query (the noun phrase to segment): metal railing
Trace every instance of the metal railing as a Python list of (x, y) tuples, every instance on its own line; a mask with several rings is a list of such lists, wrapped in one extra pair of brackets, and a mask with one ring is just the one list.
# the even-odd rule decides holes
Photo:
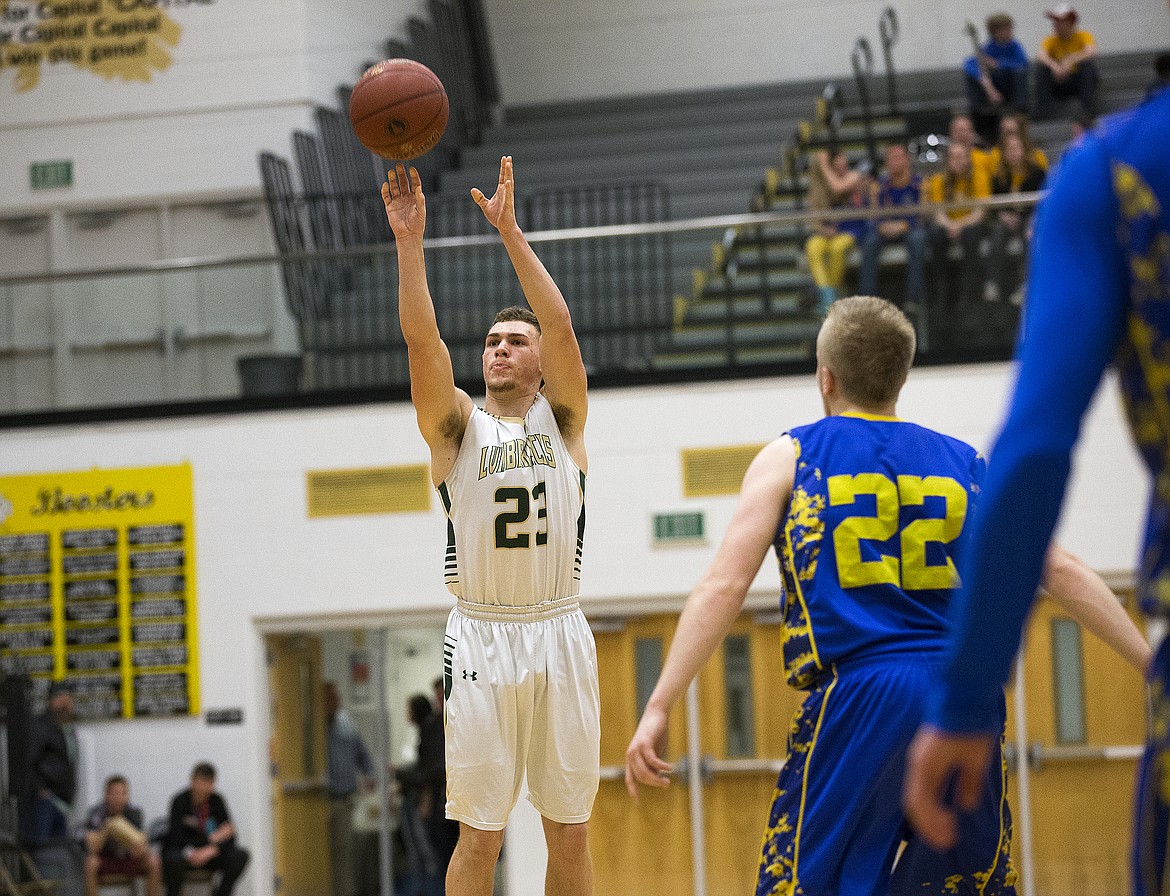
[[(244, 354), (301, 355), (306, 377), (291, 390), (319, 394), (315, 404), (355, 391), (404, 398), (408, 393), (405, 351), (395, 312), (396, 264), (392, 242), (238, 257), (183, 258), (144, 264), (0, 277), (0, 412), (12, 426), (19, 415), (96, 406), (171, 405), (240, 397), (235, 365)], [(819, 322), (803, 250), (811, 222), (931, 214), (944, 207), (815, 211), (795, 209), (681, 220), (594, 224), (605, 215), (599, 198), (575, 197), (584, 213), (568, 218), (536, 203), (525, 208), (528, 238), (563, 289), (595, 386), (811, 371), (813, 341)], [(426, 246), (431, 291), (461, 386), (481, 392), (481, 342), (496, 309), (521, 299), (520, 289), (495, 232), (451, 234), (465, 225), (444, 221), (444, 214), (432, 203)], [(942, 363), (1010, 356), (1019, 309), (1000, 302), (956, 309), (948, 296), (934, 296), (915, 316), (920, 330), (920, 361)], [(906, 255), (896, 245), (883, 250), (878, 293), (901, 302)], [(235, 297), (271, 291), (272, 315), (234, 317)], [(115, 296), (138, 317), (104, 319), (91, 307), (97, 297)], [(308, 304), (291, 303), (285, 284), (308, 281), (324, 291)], [(1034, 205), (1039, 193), (980, 200), (988, 210)], [(671, 295), (677, 268), (697, 271), (695, 291), (688, 295)], [(632, 188), (627, 200), (657, 208), (664, 196)], [(728, 264), (715, 268), (709, 256), (711, 242), (720, 242)], [(853, 251), (845, 292), (854, 290), (859, 252)], [(954, 257), (933, 262), (953, 268), (963, 263)], [(173, 306), (167, 314), (156, 313), (151, 303)], [(466, 215), (483, 217), (468, 199)], [(959, 315), (970, 334), (958, 333)]]

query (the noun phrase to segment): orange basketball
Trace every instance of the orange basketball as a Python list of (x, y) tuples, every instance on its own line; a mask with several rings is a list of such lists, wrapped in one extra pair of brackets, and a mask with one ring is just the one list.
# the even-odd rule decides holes
[(409, 59), (393, 59), (380, 62), (370, 67), (361, 77), (353, 89), (350, 104), (350, 119), (355, 132), (362, 144), (384, 158), (403, 161), (413, 159), (429, 151), (438, 143), (446, 128), (449, 114), (448, 98), (440, 79), (425, 65)]

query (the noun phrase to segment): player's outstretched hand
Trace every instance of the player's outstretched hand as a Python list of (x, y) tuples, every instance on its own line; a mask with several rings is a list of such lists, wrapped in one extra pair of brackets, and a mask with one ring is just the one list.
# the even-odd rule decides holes
[(660, 788), (668, 787), (672, 766), (660, 758), (666, 747), (666, 713), (648, 707), (645, 712), (627, 749), (625, 778), (628, 791), (632, 797), (638, 798), (637, 783)]
[[(956, 808), (966, 813), (977, 809), (983, 796), (985, 773), (993, 750), (994, 736), (989, 734), (955, 735), (925, 725), (919, 729), (909, 748), (903, 795), (903, 802), (907, 817), (919, 835), (933, 848), (940, 851), (954, 847), (958, 839), (958, 821)], [(948, 804), (947, 792), (953, 779), (954, 783), (954, 806)]]
[(514, 183), (512, 156), (502, 156), (500, 166), (499, 181), (495, 192), (491, 199), (486, 198), (483, 192), (476, 187), (471, 190), (471, 197), (481, 209), (489, 223), (502, 233), (517, 227), (514, 204)]
[(386, 210), (387, 218), (396, 239), (411, 236), (421, 237), (425, 229), (426, 207), (419, 174), (413, 166), (408, 170), (401, 164), (397, 164), (394, 169), (387, 174), (387, 181), (382, 184), (381, 193)]

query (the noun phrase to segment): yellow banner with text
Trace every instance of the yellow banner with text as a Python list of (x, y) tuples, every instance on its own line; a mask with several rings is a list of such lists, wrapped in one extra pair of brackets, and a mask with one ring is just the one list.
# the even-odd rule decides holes
[(155, 73), (168, 69), (172, 63), (171, 50), (179, 44), (182, 28), (169, 13), (175, 9), (208, 6), (215, 0), (0, 0), (0, 70), (15, 70), (14, 88), (21, 93), (37, 86), (46, 67), (65, 65), (111, 80), (149, 82)]
[(189, 463), (173, 466), (0, 476), (0, 669), (9, 674), (29, 674), (42, 697), (52, 679), (65, 679), (71, 685), (80, 718), (123, 718), (198, 714), (198, 705), (192, 473)]

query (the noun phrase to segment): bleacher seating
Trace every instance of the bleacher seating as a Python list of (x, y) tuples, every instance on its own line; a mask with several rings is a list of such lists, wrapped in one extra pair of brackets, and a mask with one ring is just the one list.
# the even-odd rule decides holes
[[(836, 110), (823, 98), (824, 82), (805, 82), (507, 108), (497, 124), (462, 111), (459, 151), (427, 154), (428, 230), (433, 237), (484, 233), (484, 224), (466, 197), (473, 185), (489, 191), (496, 181), (500, 154), (517, 159), (518, 196), (538, 203), (557, 197), (558, 209), (524, 222), (529, 229), (780, 211), (802, 208), (810, 153), (831, 143), (839, 143), (854, 162), (889, 143), (944, 129), (950, 112), (963, 108), (962, 80), (958, 70), (913, 72), (898, 75), (898, 115), (887, 114), (882, 82), (875, 77), (870, 92), (875, 106), (867, 132), (856, 106), (856, 87), (841, 82)], [(587, 363), (656, 370), (808, 360), (818, 327), (802, 248), (807, 231), (798, 224), (764, 224), (713, 235), (710, 230), (672, 234), (648, 253), (653, 294), (641, 301), (637, 292), (643, 256), (636, 251), (622, 257), (614, 278), (622, 288), (595, 290), (575, 282), (564, 291), (591, 302), (604, 299), (611, 310), (581, 309), (580, 324), (594, 323), (608, 332), (588, 341)], [(311, 261), (284, 265), (291, 303), (297, 313), (313, 388), (345, 387), (405, 378), (405, 361), (392, 313), (385, 311), (387, 290), (394, 288), (393, 263), (386, 258), (315, 266)], [(265, 162), (271, 213), (283, 252), (382, 244), (389, 240), (375, 188), (386, 168), (356, 143), (342, 112), (321, 109), (317, 134), (296, 134), (297, 192), (288, 162), (268, 158)], [(513, 291), (504, 262), (490, 247), (471, 247), (465, 260), (431, 272), (437, 302), (443, 292), (459, 297), (451, 307), (457, 375), (474, 377), (478, 371), (478, 319), (466, 305), (510, 301)], [(1141, 96), (1152, 71), (1150, 53), (1103, 57), (1100, 62), (1106, 108), (1117, 108)], [(605, 214), (573, 205), (585, 189), (636, 184), (662, 198), (648, 216), (629, 207)], [(415, 21), (411, 28), (411, 44), (391, 41), (386, 50), (434, 61), (435, 41)], [(1057, 154), (1070, 134), (1067, 121), (1037, 123), (1032, 134), (1051, 156)], [(626, 324), (647, 330), (669, 326), (669, 335), (623, 340), (618, 332)], [(897, 246), (884, 251), (883, 278), (900, 278)], [(623, 315), (614, 304), (632, 300), (639, 307)], [(271, 210), (271, 198), (287, 204), (284, 214)], [(566, 256), (566, 270), (587, 270)], [(552, 259), (557, 243), (540, 250)]]

